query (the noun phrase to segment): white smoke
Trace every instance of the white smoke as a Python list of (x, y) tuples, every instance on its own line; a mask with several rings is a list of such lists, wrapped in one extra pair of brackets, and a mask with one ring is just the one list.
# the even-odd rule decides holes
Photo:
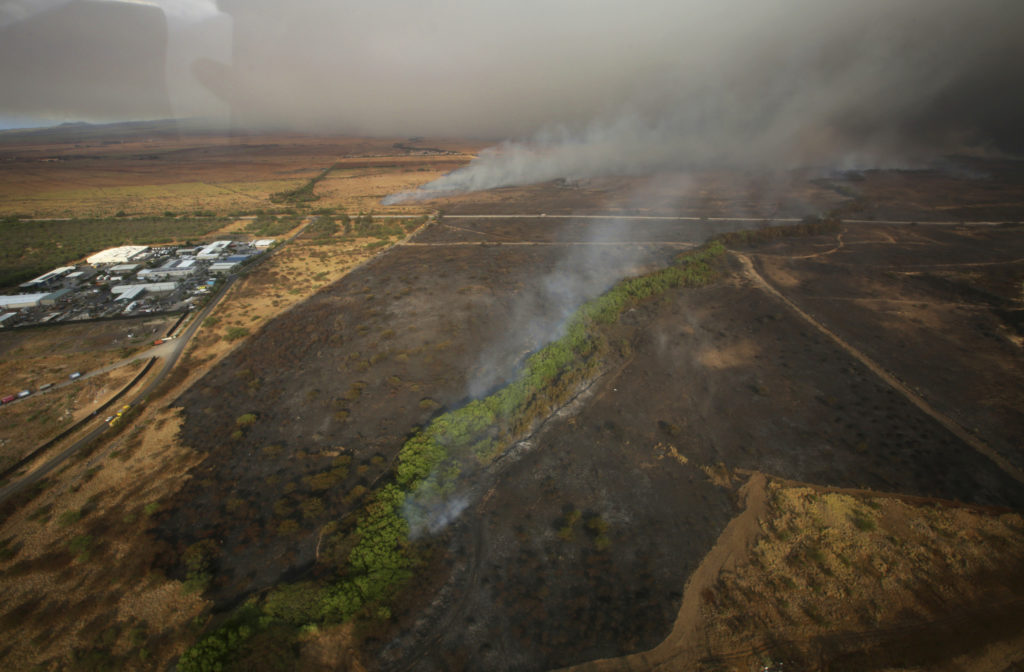
[[(525, 140), (501, 144), (482, 153), (474, 162), (414, 191), (391, 195), (384, 203), (427, 199), (492, 188), (542, 182), (558, 178), (577, 179), (701, 166), (782, 169), (810, 165), (858, 168), (916, 165), (941, 155), (1000, 144), (1021, 145), (1020, 133), (1004, 117), (995, 99), (1017, 89), (1006, 84), (1020, 77), (1016, 57), (1024, 54), (1006, 23), (1024, 22), (1024, 3), (993, 0), (971, 3), (938, 0), (924, 6), (916, 2), (809, 3), (802, 0), (784, 0), (773, 3), (728, 2), (736, 14), (704, 16), (707, 35), (694, 36), (687, 26), (685, 43), (658, 54), (666, 63), (639, 75), (629, 97), (618, 96), (587, 123), (551, 125)], [(1005, 105), (1016, 107), (1021, 97), (1013, 93)]]

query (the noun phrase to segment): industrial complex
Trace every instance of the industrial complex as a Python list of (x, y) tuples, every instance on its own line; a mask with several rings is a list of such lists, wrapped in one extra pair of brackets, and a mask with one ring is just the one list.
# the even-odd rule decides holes
[(273, 244), (273, 240), (246, 242), (219, 240), (201, 247), (149, 246), (122, 246), (101, 251), (88, 257), (85, 264), (57, 268), (19, 286), (23, 293), (0, 296), (0, 329), (46, 323), (55, 323), (186, 310), (215, 283), (217, 277), (234, 271)]

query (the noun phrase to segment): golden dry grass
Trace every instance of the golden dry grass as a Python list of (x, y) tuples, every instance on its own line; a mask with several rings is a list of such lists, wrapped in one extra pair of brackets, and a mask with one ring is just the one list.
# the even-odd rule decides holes
[(1011, 593), (1001, 594), (999, 584), (983, 580), (1015, 569), (1024, 553), (1024, 521), (1019, 513), (1004, 513), (889, 497), (825, 491), (819, 488), (789, 486), (774, 482), (769, 485), (771, 508), (762, 525), (765, 531), (745, 561), (720, 576), (716, 585), (703, 593), (703, 639), (718, 655), (745, 650), (770, 640), (804, 642), (836, 632), (866, 632), (905, 624), (908, 618), (924, 621), (948, 616), (951, 605), (977, 605), (980, 597), (1015, 599)]
[[(122, 211), (133, 216), (206, 211), (220, 215), (271, 208), (270, 194), (296, 188), (336, 163), (343, 165), (338, 185), (318, 184), (316, 205), (360, 210), (381, 209), (379, 199), (391, 192), (409, 189), (468, 162), (482, 145), (442, 140), (424, 140), (422, 146), (440, 146), (459, 155), (411, 155), (393, 146), (396, 139), (323, 138), (293, 135), (241, 136), (210, 134), (125, 142), (71, 142), (43, 145), (7, 141), (2, 148), (11, 161), (0, 164), (0, 216), (15, 215), (35, 217), (105, 217)], [(400, 212), (416, 210), (403, 207), (388, 209)]]
[[(100, 648), (119, 669), (164, 669), (185, 647), (178, 639), (189, 630), (189, 622), (203, 611), (207, 604), (152, 568), (154, 546), (145, 529), (160, 500), (176, 489), (198, 457), (175, 443), (180, 420), (173, 409), (154, 409), (143, 413), (118, 437), (84, 459), (72, 461), (51, 487), (3, 521), (3, 540), (13, 540), (15, 552), (3, 561), (0, 583), (8, 607), (22, 607), (25, 616), (14, 621), (6, 609), (4, 664), (7, 669), (68, 669), (88, 651)], [(89, 538), (87, 553), (79, 551), (82, 537)]]
[(38, 394), (4, 408), (0, 416), (0, 466), (11, 464), (76, 422), (90, 415), (133, 378), (146, 364), (140, 359), (137, 363), (129, 364), (106, 373), (83, 379), (71, 385)]

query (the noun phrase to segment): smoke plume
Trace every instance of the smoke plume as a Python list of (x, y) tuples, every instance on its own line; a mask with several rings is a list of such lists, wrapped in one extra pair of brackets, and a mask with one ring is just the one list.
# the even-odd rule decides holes
[(0, 0), (1, 85), (0, 117), (96, 121), (130, 119), (172, 113), (178, 116), (227, 116), (237, 128), (393, 136), (443, 136), (517, 140), (485, 153), (471, 166), (429, 186), (419, 197), (562, 177), (579, 177), (705, 164), (782, 167), (812, 163), (835, 166), (906, 165), (943, 153), (966, 151), (1024, 152), (1020, 120), (1024, 107), (1024, 43), (1017, 34), (1024, 23), (1024, 4), (1018, 0), (721, 0), (646, 0), (627, 4), (605, 0), (411, 2), (407, 0), (297, 0), (289, 3), (255, 0), (164, 0), (96, 3), (85, 0)]

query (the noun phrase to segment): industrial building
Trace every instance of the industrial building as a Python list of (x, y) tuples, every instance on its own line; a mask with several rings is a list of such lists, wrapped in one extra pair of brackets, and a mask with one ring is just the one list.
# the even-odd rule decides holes
[(99, 264), (123, 264), (135, 259), (143, 258), (150, 249), (148, 246), (122, 246), (115, 248), (111, 248), (95, 254), (87, 258), (87, 263), (94, 265)]
[(74, 290), (71, 288), (64, 288), (46, 295), (39, 301), (39, 305), (46, 306), (51, 306), (55, 304), (60, 300), (68, 297)]
[(226, 240), (221, 240), (209, 244), (202, 248), (197, 255), (197, 258), (201, 260), (210, 260), (219, 258), (227, 249), (232, 243), (232, 241)]
[(0, 308), (11, 310), (34, 307), (40, 305), (40, 301), (50, 293), (35, 293), (33, 294), (27, 294), (0, 296)]
[(65, 276), (64, 279), (66, 283), (75, 284), (89, 280), (96, 275), (96, 270), (90, 267), (84, 267)]
[(229, 273), (238, 266), (240, 262), (234, 261), (224, 261), (220, 262), (214, 262), (209, 268), (209, 272), (217, 274)]
[(25, 288), (41, 287), (75, 270), (75, 267), (60, 267), (44, 274), (34, 279), (21, 284), (20, 287)]
[(119, 285), (111, 288), (111, 292), (116, 295), (118, 301), (135, 299), (144, 293), (157, 294), (173, 292), (177, 287), (177, 283), (171, 282), (165, 282), (163, 283), (152, 283), (124, 285)]
[(141, 270), (137, 275), (139, 279), (179, 279), (191, 276), (197, 271), (195, 259), (170, 259), (158, 268)]

